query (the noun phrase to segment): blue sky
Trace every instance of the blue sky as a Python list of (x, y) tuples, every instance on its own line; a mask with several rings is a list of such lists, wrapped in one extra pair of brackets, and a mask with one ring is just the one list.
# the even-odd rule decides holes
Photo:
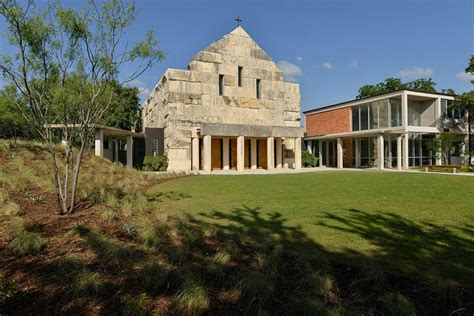
[[(464, 73), (470, 55), (474, 53), (474, 0), (400, 0), (396, 1), (372, 0), (351, 1), (347, 0), (315, 1), (246, 0), (242, 1), (214, 0), (179, 0), (167, 1), (137, 0), (138, 19), (126, 37), (131, 41), (142, 36), (149, 29), (153, 29), (161, 42), (161, 47), (166, 53), (166, 59), (146, 73), (135, 83), (145, 90), (152, 89), (166, 68), (185, 68), (190, 58), (198, 52), (234, 29), (236, 25), (235, 19), (238, 15), (243, 19), (242, 26), (273, 59), (281, 64), (289, 79), (301, 83), (302, 111), (354, 98), (360, 85), (378, 83), (391, 76), (400, 77), (405, 81), (431, 76), (439, 88), (454, 88), (458, 93), (474, 88)], [(67, 0), (64, 4), (74, 4), (73, 0)]]

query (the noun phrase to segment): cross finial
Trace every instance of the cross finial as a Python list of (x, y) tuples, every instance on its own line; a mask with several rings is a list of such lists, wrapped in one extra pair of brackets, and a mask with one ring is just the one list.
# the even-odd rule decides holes
[(239, 16), (234, 20), (237, 22), (237, 26), (240, 26), (240, 24), (242, 21)]

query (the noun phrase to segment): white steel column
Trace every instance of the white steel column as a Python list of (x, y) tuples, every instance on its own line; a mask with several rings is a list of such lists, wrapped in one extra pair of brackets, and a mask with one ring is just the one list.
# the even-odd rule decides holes
[(98, 156), (103, 157), (104, 149), (103, 145), (104, 141), (104, 137), (103, 130), (99, 129), (98, 128), (95, 132), (95, 155)]
[(319, 159), (318, 164), (319, 162), (319, 167), (322, 167), (323, 165), (322, 147), (322, 140), (319, 140), (318, 142), (319, 146), (317, 147), (319, 147), (318, 151), (319, 149), (319, 153), (318, 155)]
[(278, 168), (282, 168), (282, 138), (276, 138), (275, 142), (276, 150), (275, 149), (276, 155), (275, 160), (276, 162), (275, 167)]
[(203, 170), (207, 172), (211, 171), (212, 163), (212, 156), (211, 135), (205, 135), (203, 138), (204, 153), (203, 162)]
[(295, 159), (294, 163), (294, 167), (296, 170), (301, 169), (301, 139), (300, 137), (296, 137), (294, 141), (294, 159)]
[(388, 139), (387, 152), (388, 150), (387, 166), (388, 168), (392, 168), (392, 157), (393, 159), (392, 154), (392, 140), (391, 135), (388, 135)]
[(274, 138), (272, 137), (268, 137), (267, 140), (267, 169), (269, 170), (274, 168)]
[(313, 154), (312, 145), (312, 140), (308, 140), (306, 144), (306, 148), (309, 153), (312, 154)]
[(356, 138), (354, 139), (355, 143), (355, 166), (356, 168), (360, 168), (361, 166), (361, 140), (360, 138)]
[(237, 139), (237, 171), (243, 171), (244, 169), (244, 136), (238, 136)]
[(397, 135), (397, 169), (400, 170), (402, 169), (402, 135)]
[(403, 169), (409, 169), (409, 134), (407, 133), (406, 132), (403, 136)]
[(223, 170), (229, 170), (230, 168), (230, 162), (229, 149), (229, 145), (230, 139), (228, 138), (223, 138), (223, 144), (222, 148), (223, 152)]
[(377, 138), (377, 157), (378, 167), (381, 171), (382, 170), (384, 169), (384, 140), (383, 135), (379, 135)]
[(401, 96), (401, 108), (402, 122), (402, 126), (406, 129), (408, 125), (408, 95), (406, 91), (403, 91), (403, 92)]
[(193, 137), (192, 140), (192, 170), (197, 171), (199, 170), (199, 152), (200, 148), (199, 147), (199, 138), (197, 137)]
[(253, 138), (251, 140), (251, 169), (257, 169), (257, 139)]
[(342, 138), (337, 138), (337, 168), (342, 169), (343, 167), (343, 151)]
[(127, 157), (127, 167), (129, 168), (133, 168), (133, 140), (132, 136), (127, 136), (127, 147), (126, 151)]

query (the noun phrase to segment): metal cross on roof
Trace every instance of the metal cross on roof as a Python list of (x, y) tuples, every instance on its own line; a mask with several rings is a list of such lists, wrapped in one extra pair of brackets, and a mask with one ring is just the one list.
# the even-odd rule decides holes
[(234, 20), (237, 22), (237, 26), (240, 26), (240, 24), (242, 21), (239, 16)]

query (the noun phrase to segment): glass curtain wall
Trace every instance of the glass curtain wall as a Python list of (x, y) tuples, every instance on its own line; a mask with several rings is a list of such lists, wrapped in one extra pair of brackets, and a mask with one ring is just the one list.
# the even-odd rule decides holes
[(425, 135), (413, 133), (409, 137), (409, 166), (423, 166), (428, 165), (435, 164), (436, 160), (436, 155), (428, 149), (428, 144), (434, 137), (430, 135)]
[(380, 100), (352, 107), (352, 131), (356, 131), (385, 128), (401, 126), (401, 104), (400, 99), (390, 98)]

